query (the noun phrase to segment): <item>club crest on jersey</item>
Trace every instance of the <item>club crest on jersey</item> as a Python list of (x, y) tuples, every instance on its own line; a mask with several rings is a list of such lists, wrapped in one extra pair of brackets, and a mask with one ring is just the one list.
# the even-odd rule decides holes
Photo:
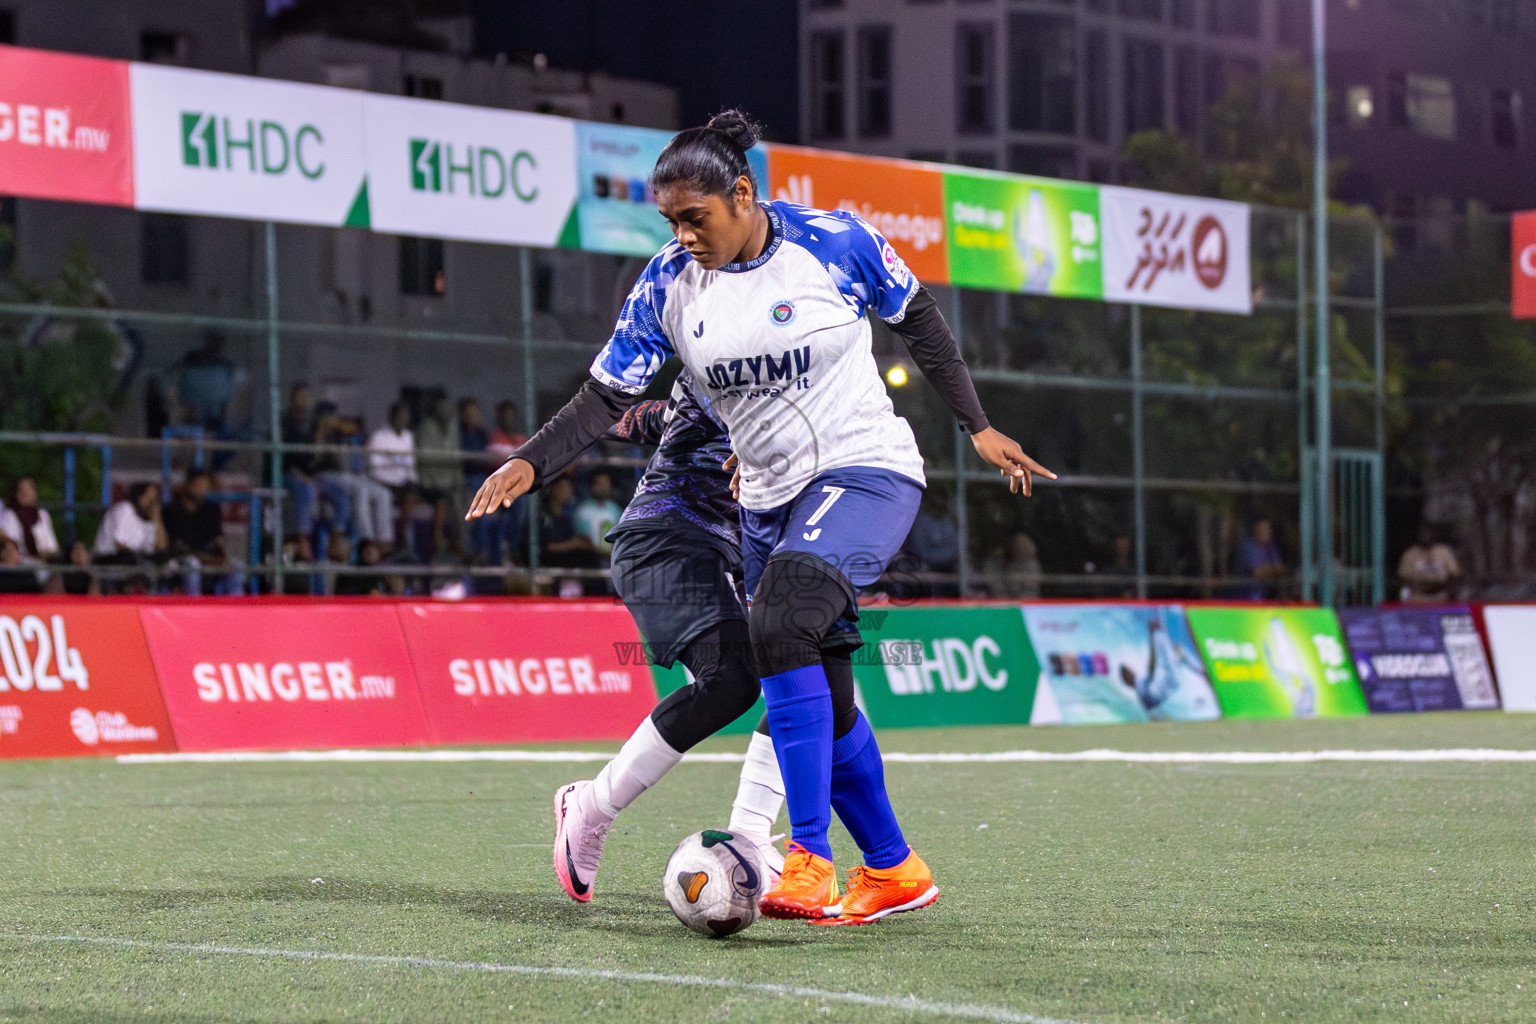
[(776, 326), (783, 326), (789, 324), (795, 319), (796, 313), (795, 305), (786, 299), (773, 304), (770, 309), (770, 319)]

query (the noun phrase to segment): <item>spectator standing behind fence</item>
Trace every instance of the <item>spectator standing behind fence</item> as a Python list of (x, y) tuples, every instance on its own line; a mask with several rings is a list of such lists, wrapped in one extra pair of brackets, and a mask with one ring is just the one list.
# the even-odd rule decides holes
[(600, 470), (593, 473), (589, 481), (588, 496), (577, 505), (575, 513), (575, 523), (577, 532), (591, 541), (603, 567), (607, 566), (613, 545), (606, 540), (608, 532), (617, 524), (624, 510), (613, 498), (613, 484), (611, 476), (608, 472)]
[(446, 527), (450, 503), (456, 507), (463, 503), (460, 494), (463, 473), (459, 431), (452, 401), (438, 388), (431, 392), (429, 412), (416, 427), (416, 443), (418, 474), (423, 500), (432, 506), (432, 530), (431, 549), (433, 554), (444, 552), (447, 547)]
[[(599, 568), (599, 559), (592, 540), (577, 530), (573, 509), (575, 493), (569, 477), (559, 477), (544, 489), (544, 502), (540, 524), (540, 564), (552, 568), (593, 569)], [(586, 593), (602, 593), (601, 585), (595, 581), (585, 581), (574, 577), (558, 580), (558, 597), (578, 597)]]
[(67, 557), (67, 566), (56, 575), (61, 593), (79, 596), (95, 596), (101, 593), (100, 583), (95, 574), (90, 571), (91, 561), (90, 548), (81, 540), (74, 540)]
[(203, 576), (207, 570), (216, 570), (227, 590), (237, 593), (241, 590), (241, 578), (236, 574), (240, 563), (229, 557), (225, 546), (222, 508), (208, 497), (213, 488), (213, 478), (206, 470), (188, 469), (184, 483), (162, 514), (170, 553), (185, 567), (184, 583), (187, 594), (202, 594)]
[(1278, 581), (1288, 575), (1288, 570), (1274, 537), (1272, 522), (1267, 518), (1260, 518), (1253, 523), (1250, 535), (1239, 545), (1233, 572), (1240, 578), (1253, 581), (1252, 585), (1240, 586), (1236, 596), (1245, 600), (1263, 601), (1277, 596)]
[[(338, 519), (347, 520), (351, 513), (351, 495), (346, 487), (320, 478), (316, 455), (311, 452), (288, 451), (283, 454), (284, 481), (292, 498), (295, 531), (308, 537), (314, 533), (320, 495), (324, 493)], [(283, 416), (281, 436), (284, 444), (309, 445), (315, 440), (315, 403), (312, 391), (307, 384), (297, 383), (290, 391), (289, 405)]]
[[(347, 530), (350, 536), (379, 541), (387, 546), (394, 544), (394, 531), (392, 495), (388, 487), (361, 472), (361, 465), (353, 465), (354, 454), (361, 461), (361, 452), (333, 450), (318, 455), (315, 463), (319, 479), (327, 485), (344, 490), (348, 496), (349, 516), (340, 508), (336, 509), (337, 524)], [(354, 444), (361, 432), (361, 423), (341, 417), (333, 403), (325, 402), (316, 406), (316, 426), (315, 443), (342, 449)]]
[(1419, 527), (1417, 542), (1404, 551), (1398, 565), (1398, 575), (1402, 583), (1401, 601), (1422, 603), (1445, 602), (1452, 599), (1452, 592), (1462, 574), (1458, 561), (1452, 548), (1441, 540), (1440, 532), (1433, 524), (1426, 522)]
[(40, 507), (36, 479), (30, 476), (16, 478), (8, 502), (0, 507), (0, 534), (15, 541), (24, 560), (33, 561), (48, 561), (58, 557), (60, 550), (48, 511)]
[(1014, 532), (1006, 550), (997, 550), (983, 563), (982, 576), (990, 596), (997, 598), (1036, 598), (1040, 596), (1043, 571), (1034, 540), (1025, 532)]
[[(487, 530), (486, 542), (479, 548), (488, 561), (499, 564), (502, 560), (502, 547), (505, 547), (507, 561), (515, 563), (522, 541), (530, 497), (523, 496), (514, 501), (511, 507), (475, 521), (474, 528)], [(504, 399), (496, 405), (496, 428), (491, 432), (487, 453), (493, 469), (510, 458), (516, 449), (528, 440), (528, 435), (519, 428), (519, 410), (515, 403)]]

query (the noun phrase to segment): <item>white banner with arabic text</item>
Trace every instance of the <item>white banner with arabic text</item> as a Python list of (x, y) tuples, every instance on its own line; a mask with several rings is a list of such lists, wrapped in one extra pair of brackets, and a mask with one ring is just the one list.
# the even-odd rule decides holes
[(1103, 298), (1108, 301), (1247, 314), (1253, 312), (1249, 251), (1250, 209), (1246, 204), (1102, 185), (1099, 192), (1102, 235)]

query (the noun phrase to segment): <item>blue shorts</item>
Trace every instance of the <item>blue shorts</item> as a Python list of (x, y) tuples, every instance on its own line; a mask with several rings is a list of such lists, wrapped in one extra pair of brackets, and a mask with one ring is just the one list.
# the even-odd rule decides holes
[(861, 467), (830, 470), (815, 477), (797, 497), (780, 506), (764, 511), (740, 510), (744, 577), (747, 595), (754, 594), (769, 559), (774, 554), (793, 551), (818, 558), (839, 571), (851, 585), (853, 593), (879, 579), (904, 542), (919, 510), (923, 488), (917, 481), (893, 471)]

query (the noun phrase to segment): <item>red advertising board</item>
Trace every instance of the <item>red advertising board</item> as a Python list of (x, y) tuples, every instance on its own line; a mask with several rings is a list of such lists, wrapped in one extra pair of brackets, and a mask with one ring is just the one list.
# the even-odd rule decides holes
[(436, 743), (502, 743), (624, 739), (654, 706), (656, 693), (649, 668), (639, 655), (639, 636), (628, 612), (611, 602), (551, 603), (400, 604), (399, 615), (420, 685), (422, 701)]
[(242, 603), (146, 605), (140, 608), (144, 629), (182, 751), (417, 745), (430, 741), (414, 676), (393, 604)]
[(857, 214), (882, 233), (920, 281), (939, 285), (950, 281), (946, 253), (943, 173), (938, 168), (909, 162), (774, 145), (768, 151), (770, 190), (774, 198), (823, 209), (843, 209)]
[(0, 602), (0, 758), (74, 756), (176, 750), (172, 727), (163, 704), (136, 608), (128, 604), (8, 599)]
[(1536, 211), (1515, 213), (1512, 219), (1511, 230), (1512, 286), (1512, 315), (1516, 318), (1536, 318)]
[(134, 198), (131, 120), (127, 62), (0, 45), (0, 194), (132, 207)]

